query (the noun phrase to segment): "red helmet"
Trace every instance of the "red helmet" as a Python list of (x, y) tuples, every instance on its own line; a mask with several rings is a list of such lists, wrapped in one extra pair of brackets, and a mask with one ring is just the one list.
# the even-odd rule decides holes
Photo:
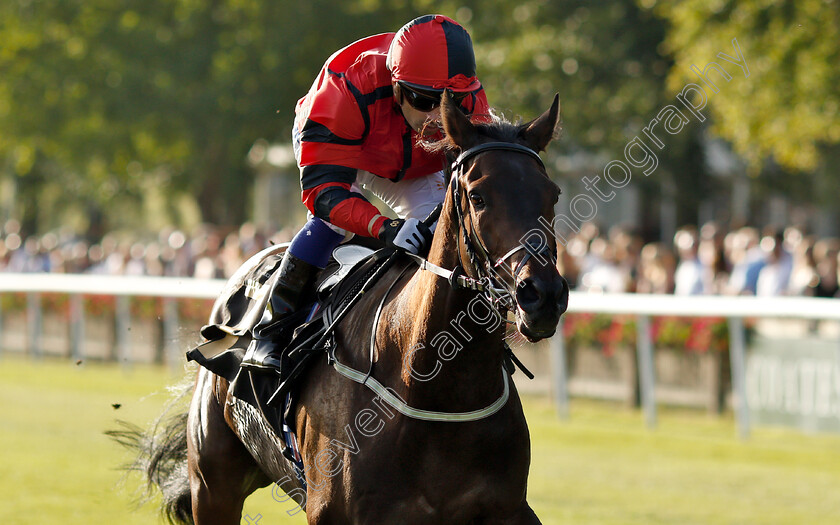
[(426, 15), (415, 19), (404, 26), (397, 32), (390, 46), (386, 63), (393, 79), (417, 88), (439, 90), (447, 89), (457, 92), (466, 92), (478, 89), (481, 85), (475, 75), (475, 59), (471, 38), (465, 29), (455, 21), (443, 15)]

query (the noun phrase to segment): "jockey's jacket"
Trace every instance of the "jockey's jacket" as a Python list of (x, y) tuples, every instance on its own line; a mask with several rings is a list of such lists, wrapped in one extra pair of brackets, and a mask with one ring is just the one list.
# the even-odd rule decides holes
[[(359, 169), (393, 181), (427, 176), (443, 169), (443, 153), (429, 153), (418, 142), (418, 135), (406, 122), (394, 97), (390, 74), (385, 64), (389, 46), (396, 33), (386, 33), (365, 38), (337, 51), (327, 61), (307, 94), (297, 102), (295, 124), (296, 157), (301, 171), (302, 201), (315, 216), (334, 225), (362, 236), (375, 237), (386, 219), (362, 194), (350, 191)], [(489, 110), (486, 95), (481, 87), (463, 99), (462, 108), (468, 114), (487, 116)]]

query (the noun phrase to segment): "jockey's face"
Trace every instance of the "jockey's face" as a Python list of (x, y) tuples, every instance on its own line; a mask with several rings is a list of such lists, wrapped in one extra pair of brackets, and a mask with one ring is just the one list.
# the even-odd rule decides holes
[(432, 135), (440, 131), (439, 121), (440, 117), (440, 107), (438, 106), (428, 112), (419, 110), (414, 107), (408, 102), (408, 98), (399, 91), (400, 88), (394, 84), (395, 96), (404, 117), (413, 130), (417, 132), (423, 131), (428, 135)]

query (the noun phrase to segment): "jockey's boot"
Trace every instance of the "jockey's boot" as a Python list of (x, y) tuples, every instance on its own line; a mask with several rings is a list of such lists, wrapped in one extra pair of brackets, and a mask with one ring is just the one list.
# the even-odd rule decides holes
[(261, 337), (269, 336), (279, 325), (282, 321), (299, 308), (308, 293), (315, 278), (319, 268), (293, 255), (287, 250), (278, 269), (271, 279), (270, 297), (262, 317), (255, 330)]

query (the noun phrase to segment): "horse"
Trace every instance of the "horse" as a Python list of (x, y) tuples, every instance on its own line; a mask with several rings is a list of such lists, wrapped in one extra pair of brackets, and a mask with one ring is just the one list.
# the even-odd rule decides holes
[(526, 500), (531, 440), (521, 404), (507, 367), (506, 325), (532, 342), (552, 336), (568, 304), (569, 288), (556, 266), (556, 243), (551, 235), (535, 235), (544, 224), (551, 224), (560, 188), (550, 179), (539, 156), (553, 138), (559, 115), (559, 95), (544, 114), (526, 124), (514, 124), (497, 117), (473, 123), (446, 95), (440, 106), (445, 139), (436, 145), (453, 164), (447, 192), (426, 261), (400, 258), (336, 326), (333, 347), (305, 371), (293, 416), (306, 473), (298, 476), (281, 452), (282, 442), (255, 408), (230, 395), (229, 382), (201, 367), (197, 372), (188, 414), (178, 414), (161, 438), (147, 446), (146, 475), (163, 490), (165, 510), (173, 522), (228, 525), (239, 524), (245, 499), (258, 488), (274, 484), (273, 490), (305, 509), (308, 524), (463, 524), (512, 525), (541, 523)]

